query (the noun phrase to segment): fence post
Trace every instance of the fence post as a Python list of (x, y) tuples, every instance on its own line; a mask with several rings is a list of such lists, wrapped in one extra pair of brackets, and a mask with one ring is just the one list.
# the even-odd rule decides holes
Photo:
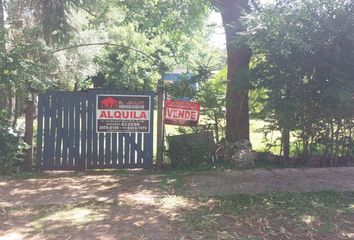
[(41, 167), (43, 159), (43, 119), (44, 115), (43, 106), (43, 95), (41, 92), (38, 96), (38, 102), (37, 106), (38, 110), (37, 117), (37, 132), (36, 151), (36, 170), (39, 171), (41, 170)]
[(163, 161), (163, 126), (164, 122), (163, 121), (163, 97), (164, 93), (163, 86), (163, 81), (162, 79), (158, 81), (157, 92), (158, 111), (157, 118), (157, 157), (156, 166), (157, 170), (161, 170)]

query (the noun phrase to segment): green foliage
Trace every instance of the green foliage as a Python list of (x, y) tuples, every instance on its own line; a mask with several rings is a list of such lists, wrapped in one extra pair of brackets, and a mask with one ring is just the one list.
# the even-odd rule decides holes
[(211, 79), (203, 84), (200, 89), (197, 95), (202, 107), (201, 112), (206, 118), (202, 120), (211, 125), (213, 130), (215, 134), (216, 141), (219, 142), (221, 136), (224, 132), (224, 126), (225, 106), (226, 102), (225, 102), (227, 79), (227, 69), (225, 68), (222, 70)]
[(18, 172), (23, 161), (23, 150), (26, 148), (19, 133), (15, 132), (10, 126), (10, 123), (6, 119), (4, 112), (1, 112), (0, 115), (0, 174), (7, 174), (11, 173)]
[(49, 87), (53, 83), (49, 80), (48, 71), (45, 71), (50, 69), (50, 63), (48, 57), (45, 53), (44, 47), (41, 42), (35, 42), (28, 44), (23, 44), (15, 41), (15, 47), (8, 51), (8, 53), (4, 56), (5, 60), (2, 65), (2, 70), (3, 74), (1, 79), (3, 84), (10, 84), (15, 88), (21, 91), (30, 91), (28, 90), (40, 91)]
[(213, 77), (212, 71), (216, 65), (208, 66), (201, 65), (193, 71), (181, 75), (179, 80), (172, 84), (166, 84), (166, 90), (169, 97), (173, 99), (180, 98), (187, 98), (199, 101), (201, 105), (201, 113), (202, 117), (200, 120), (200, 126), (186, 129), (182, 127), (177, 130), (183, 134), (201, 132), (208, 130), (214, 131), (217, 142), (220, 136), (223, 132), (223, 127), (224, 123), (223, 119), (225, 110), (226, 79), (226, 67), (214, 76)]
[[(129, 48), (111, 47), (104, 48), (94, 61), (98, 68), (98, 72), (103, 78), (101, 87), (109, 88), (113, 87), (128, 90), (149, 90), (155, 87), (158, 80), (167, 72), (179, 67), (187, 68), (188, 70), (198, 68), (199, 63), (205, 60), (210, 54), (204, 52), (208, 32), (202, 29), (204, 25), (208, 10), (204, 5), (196, 5), (189, 1), (123, 1), (125, 2), (107, 3), (111, 6), (105, 15), (105, 21), (101, 22), (100, 27), (104, 26), (108, 34), (108, 39), (112, 42)], [(190, 19), (193, 15), (193, 21)]]
[(107, 51), (100, 56), (95, 59), (95, 63), (100, 66), (99, 72), (104, 76), (104, 80), (103, 87), (108, 88), (117, 88), (123, 90), (152, 90), (152, 84), (157, 82), (158, 74), (156, 71), (156, 67), (148, 60), (143, 56), (137, 53), (133, 53), (129, 50), (124, 50), (120, 49), (118, 50), (113, 48)]
[(241, 43), (246, 42), (253, 48), (254, 56), (251, 71), (252, 83), (258, 103), (253, 107), (257, 112), (256, 116), (269, 122), (274, 130), (289, 130), (296, 134), (297, 139), (303, 143), (304, 157), (309, 158), (316, 145), (321, 144), (326, 150), (324, 155), (334, 158), (346, 155), (348, 151), (352, 151), (343, 142), (348, 141), (352, 145), (350, 125), (353, 111), (351, 100), (354, 87), (352, 79), (354, 56), (354, 35), (350, 33), (354, 25), (354, 15), (351, 1), (341, 0), (307, 0), (305, 1), (291, 1), (265, 7), (261, 13), (254, 14), (245, 19), (247, 30), (240, 35)]
[(137, 31), (145, 34), (150, 38), (154, 38), (160, 35), (169, 35), (173, 42), (179, 41), (186, 34), (190, 36), (196, 33), (194, 31), (202, 26), (210, 10), (209, 9), (204, 0), (169, 0), (171, 1), (159, 0), (154, 1), (148, 0), (133, 0), (121, 2), (119, 3), (127, 9), (130, 14), (127, 14), (124, 21), (128, 23), (134, 22), (137, 27)]

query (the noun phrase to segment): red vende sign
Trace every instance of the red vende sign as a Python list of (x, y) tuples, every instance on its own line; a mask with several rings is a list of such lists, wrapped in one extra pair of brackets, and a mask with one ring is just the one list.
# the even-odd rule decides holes
[(197, 102), (178, 101), (170, 100), (166, 100), (165, 103), (165, 124), (173, 125), (186, 126), (198, 126), (199, 119), (200, 115), (200, 104)]

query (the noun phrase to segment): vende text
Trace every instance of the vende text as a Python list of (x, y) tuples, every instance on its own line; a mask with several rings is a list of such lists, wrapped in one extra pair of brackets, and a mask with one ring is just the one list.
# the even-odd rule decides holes
[(167, 109), (167, 118), (171, 119), (179, 119), (188, 120), (197, 121), (198, 119), (198, 112), (193, 110), (174, 109)]

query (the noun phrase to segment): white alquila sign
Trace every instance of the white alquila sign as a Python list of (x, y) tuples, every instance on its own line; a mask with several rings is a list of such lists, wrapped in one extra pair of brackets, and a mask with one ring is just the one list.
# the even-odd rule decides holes
[(97, 127), (97, 132), (118, 133), (150, 133), (151, 109), (151, 97), (146, 95), (115, 95), (101, 94), (97, 96), (97, 107), (96, 111)]

